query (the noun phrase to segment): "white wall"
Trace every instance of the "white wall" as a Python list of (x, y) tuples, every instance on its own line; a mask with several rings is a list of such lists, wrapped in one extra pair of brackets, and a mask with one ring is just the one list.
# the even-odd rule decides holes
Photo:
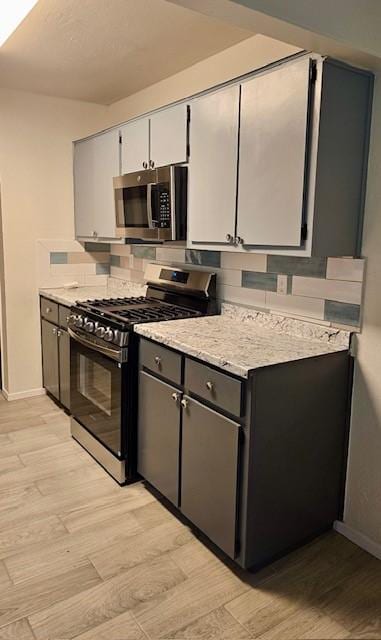
[(256, 35), (200, 62), (170, 77), (110, 106), (108, 117), (110, 126), (154, 109), (197, 93), (271, 63), (282, 58), (292, 55), (298, 52), (300, 48), (260, 35)]
[(381, 77), (377, 77), (375, 89), (367, 195), (366, 202), (363, 253), (367, 258), (367, 268), (364, 305), (363, 330), (358, 339), (358, 355), (356, 360), (348, 473), (346, 503), (344, 520), (347, 525), (381, 545), (381, 359), (381, 180)]
[(36, 267), (36, 239), (41, 238), (74, 238), (72, 168), (72, 140), (87, 134), (104, 126), (106, 107), (73, 101), (47, 97), (9, 90), (0, 89), (0, 178), (3, 231), (2, 256), (4, 264), (4, 278), (5, 308), (3, 304), (3, 330), (4, 336), (3, 353), (8, 364), (5, 382), (6, 389), (11, 395), (31, 390), (38, 390), (42, 387), (41, 372), (40, 335)]

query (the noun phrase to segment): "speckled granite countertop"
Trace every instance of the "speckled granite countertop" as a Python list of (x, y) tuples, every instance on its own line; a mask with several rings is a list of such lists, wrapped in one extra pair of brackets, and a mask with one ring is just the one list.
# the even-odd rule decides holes
[(139, 296), (145, 294), (146, 287), (138, 284), (119, 281), (119, 283), (112, 282), (110, 278), (108, 285), (98, 286), (80, 286), (70, 289), (62, 287), (58, 288), (39, 288), (39, 294), (61, 304), (69, 306), (73, 305), (77, 301), (84, 301), (90, 299), (128, 297)]
[(135, 332), (139, 334), (216, 366), (240, 377), (247, 378), (253, 370), (267, 366), (331, 353), (349, 349), (349, 333), (310, 323), (259, 312), (246, 312), (232, 305), (224, 305), (222, 315), (135, 325)]

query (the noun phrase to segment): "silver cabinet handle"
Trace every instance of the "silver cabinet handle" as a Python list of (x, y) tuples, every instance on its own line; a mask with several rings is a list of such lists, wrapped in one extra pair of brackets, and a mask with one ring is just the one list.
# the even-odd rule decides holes
[(233, 238), (234, 237), (230, 234), (228, 234), (226, 235), (226, 239), (228, 242), (232, 242)]
[(147, 169), (148, 168), (148, 164), (145, 160), (142, 164), (144, 169)]
[(63, 333), (59, 330), (58, 329), (56, 333), (59, 338), (62, 334)]
[(181, 394), (177, 392), (173, 392), (171, 396), (172, 398), (176, 403), (180, 400)]
[(206, 384), (206, 388), (210, 391), (212, 391), (214, 388), (214, 383), (211, 381), (207, 381)]
[(46, 307), (45, 311), (47, 314), (51, 313), (52, 309), (50, 307)]
[(158, 367), (160, 367), (161, 363), (161, 358), (159, 356), (155, 356), (154, 359), (155, 362)]
[(56, 335), (57, 333), (57, 329), (54, 327), (52, 330), (53, 335)]
[(70, 320), (72, 316), (71, 315), (67, 315), (69, 316), (66, 316), (66, 322), (68, 323)]
[(235, 239), (235, 244), (242, 245), (244, 241), (243, 240), (241, 237), (237, 236)]
[(184, 397), (181, 401), (181, 404), (184, 409), (186, 409), (188, 406), (188, 400), (185, 398)]
[(154, 168), (155, 164), (153, 160), (150, 160), (149, 163), (150, 168)]

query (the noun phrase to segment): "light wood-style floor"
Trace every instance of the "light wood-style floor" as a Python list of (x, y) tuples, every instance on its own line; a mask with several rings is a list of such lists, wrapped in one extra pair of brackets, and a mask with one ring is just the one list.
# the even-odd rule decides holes
[(141, 484), (120, 488), (69, 436), (69, 419), (46, 397), (8, 403), (0, 398), (0, 640), (62, 640), (70, 638), (85, 640), (214, 639), (235, 640), (253, 638), (281, 640), (298, 639), (381, 638), (381, 563), (337, 534), (328, 534), (254, 575), (232, 570), (215, 556), (182, 524), (177, 521)]

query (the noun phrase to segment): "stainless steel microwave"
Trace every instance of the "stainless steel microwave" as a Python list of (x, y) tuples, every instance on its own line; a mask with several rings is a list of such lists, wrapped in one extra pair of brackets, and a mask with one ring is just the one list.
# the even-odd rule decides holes
[(156, 240), (186, 240), (187, 192), (187, 167), (171, 165), (165, 167), (126, 174), (113, 179), (115, 198), (116, 226), (116, 236), (123, 238), (134, 238)]

